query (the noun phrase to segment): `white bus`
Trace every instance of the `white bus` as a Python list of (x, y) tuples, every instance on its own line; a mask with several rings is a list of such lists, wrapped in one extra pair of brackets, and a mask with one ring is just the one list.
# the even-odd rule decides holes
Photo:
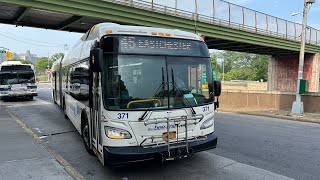
[(1, 99), (5, 100), (9, 98), (23, 97), (28, 98), (32, 100), (34, 96), (37, 96), (37, 87), (35, 79), (35, 75), (34, 66), (30, 64), (23, 64), (19, 61), (5, 61), (0, 64), (0, 95)]
[[(119, 166), (127, 163), (158, 159), (165, 161), (183, 158), (198, 152), (214, 148), (217, 144), (217, 137), (214, 131), (214, 110), (219, 106), (218, 97), (221, 91), (220, 82), (212, 80), (212, 69), (208, 49), (204, 41), (197, 35), (177, 30), (132, 26), (127, 26), (110, 23), (101, 23), (91, 28), (70, 51), (66, 54), (61, 62), (56, 62), (56, 67), (53, 67), (53, 86), (55, 96), (60, 95), (55, 101), (63, 107), (65, 116), (69, 118), (82, 136), (86, 150), (91, 154), (95, 154), (104, 165)], [(206, 83), (201, 83), (204, 72), (206, 76)]]

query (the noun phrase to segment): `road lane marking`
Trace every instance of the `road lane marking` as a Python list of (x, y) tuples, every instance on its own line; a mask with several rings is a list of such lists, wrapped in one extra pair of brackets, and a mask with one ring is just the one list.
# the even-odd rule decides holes
[(75, 179), (79, 179), (80, 180), (85, 179), (82, 175), (73, 168), (71, 164), (66, 161), (63, 157), (56, 152), (44, 141), (43, 141), (41, 137), (37, 136), (37, 134), (35, 133), (25, 124), (15, 115), (8, 110), (5, 106), (3, 106), (4, 108), (11, 117), (12, 118), (24, 129), (27, 133), (28, 134), (40, 144), (43, 148), (47, 150), (47, 152), (54, 157), (57, 162), (64, 167), (68, 174)]

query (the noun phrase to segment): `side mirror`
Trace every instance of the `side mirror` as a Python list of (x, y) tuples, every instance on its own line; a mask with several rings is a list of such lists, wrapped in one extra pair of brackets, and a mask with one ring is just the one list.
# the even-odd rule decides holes
[(90, 65), (93, 72), (101, 72), (103, 68), (103, 50), (100, 48), (95, 48), (91, 50), (90, 51)]
[(219, 81), (214, 81), (214, 96), (220, 96), (221, 94), (221, 82)]
[(214, 84), (214, 96), (218, 97), (217, 98), (217, 102), (216, 100), (215, 105), (214, 107), (215, 109), (219, 108), (219, 97), (221, 94), (221, 82), (219, 81), (214, 81), (213, 86)]

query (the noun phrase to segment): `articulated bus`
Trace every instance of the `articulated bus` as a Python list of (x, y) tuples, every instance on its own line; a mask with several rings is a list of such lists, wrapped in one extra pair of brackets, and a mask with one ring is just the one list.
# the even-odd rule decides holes
[[(116, 166), (134, 162), (158, 159), (164, 161), (184, 158), (197, 152), (215, 148), (217, 144), (217, 137), (214, 131), (214, 111), (219, 105), (218, 97), (221, 91), (220, 81), (212, 81), (212, 70), (208, 48), (200, 36), (183, 31), (158, 28), (119, 25), (113, 23), (103, 23), (93, 26), (63, 58), (53, 64), (53, 94), (55, 102), (63, 108), (66, 119), (68, 117), (82, 136), (85, 148), (91, 155), (96, 155), (104, 165)], [(203, 86), (202, 77), (205, 72), (206, 81)]]
[(35, 79), (35, 73), (34, 66), (31, 64), (23, 64), (19, 61), (5, 61), (0, 64), (0, 95), (1, 99), (5, 100), (9, 98), (24, 97), (29, 99), (32, 100), (34, 96), (37, 96), (37, 87)]

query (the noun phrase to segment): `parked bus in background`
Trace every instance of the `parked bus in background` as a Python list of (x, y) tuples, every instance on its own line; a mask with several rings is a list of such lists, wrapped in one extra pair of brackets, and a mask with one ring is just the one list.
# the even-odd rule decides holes
[[(64, 57), (61, 62), (56, 62), (53, 68), (54, 90), (54, 96), (61, 96), (54, 99), (64, 110), (65, 116), (68, 117), (82, 136), (85, 148), (91, 154), (95, 154), (104, 165), (118, 166), (128, 163), (155, 159), (159, 159), (163, 161), (183, 158), (198, 152), (214, 148), (217, 144), (217, 137), (214, 131), (214, 111), (218, 106), (218, 97), (221, 91), (220, 82), (212, 80), (212, 69), (208, 49), (204, 41), (197, 35), (183, 31), (158, 28), (119, 25), (111, 23), (102, 23), (92, 27)], [(205, 87), (202, 86), (203, 73), (206, 73)]]
[(51, 82), (52, 88), (53, 90), (52, 95), (54, 102), (60, 106), (62, 103), (62, 99), (59, 97), (62, 97), (62, 87), (60, 86), (61, 82), (60, 73), (61, 67), (61, 62), (63, 58), (62, 56), (61, 58), (60, 58), (54, 62), (53, 63), (51, 70), (52, 70), (51, 77)]
[(28, 98), (28, 99), (32, 100), (34, 96), (37, 96), (37, 87), (35, 79), (35, 75), (34, 66), (30, 64), (23, 64), (19, 61), (5, 61), (0, 64), (0, 95), (1, 99), (15, 98), (20, 97)]

